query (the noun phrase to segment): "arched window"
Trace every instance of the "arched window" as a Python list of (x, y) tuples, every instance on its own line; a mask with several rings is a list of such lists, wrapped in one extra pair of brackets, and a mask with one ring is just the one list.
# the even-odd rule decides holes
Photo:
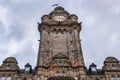
[(50, 35), (50, 32), (47, 33)]
[(120, 75), (118, 75), (117, 80), (120, 80)]
[(1, 80), (5, 80), (5, 76), (4, 74), (1, 78)]
[(6, 80), (12, 80), (12, 77), (9, 75)]
[(59, 72), (58, 70), (55, 75), (56, 76), (66, 76), (66, 75), (65, 71)]
[(60, 76), (60, 72), (58, 70), (55, 75), (56, 76)]
[(70, 35), (72, 35), (72, 32), (70, 32)]
[(116, 69), (116, 65), (114, 64), (112, 64), (111, 69), (114, 70)]
[(6, 69), (8, 70), (12, 69), (11, 68), (10, 64), (6, 66)]
[(111, 77), (111, 80), (116, 80), (116, 78), (113, 74)]
[(65, 71), (62, 71), (62, 76), (66, 76), (66, 75)]

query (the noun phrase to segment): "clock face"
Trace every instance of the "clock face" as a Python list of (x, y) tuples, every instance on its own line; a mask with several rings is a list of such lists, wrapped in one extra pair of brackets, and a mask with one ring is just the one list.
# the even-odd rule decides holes
[(64, 21), (65, 19), (65, 17), (63, 16), (54, 16), (53, 20), (54, 19), (56, 21)]

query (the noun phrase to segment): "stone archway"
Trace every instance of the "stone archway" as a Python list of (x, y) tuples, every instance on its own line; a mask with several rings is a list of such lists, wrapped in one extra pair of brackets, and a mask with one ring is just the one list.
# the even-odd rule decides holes
[(76, 80), (74, 78), (70, 77), (61, 76), (59, 77), (51, 77), (46, 80)]

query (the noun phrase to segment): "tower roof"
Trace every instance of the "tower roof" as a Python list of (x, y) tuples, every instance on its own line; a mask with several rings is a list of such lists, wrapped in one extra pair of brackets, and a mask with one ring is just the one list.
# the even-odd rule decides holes
[(107, 57), (104, 62), (105, 63), (119, 63), (119, 60), (114, 57)]
[(95, 67), (97, 66), (93, 63), (89, 66), (91, 67)]
[(24, 66), (26, 67), (30, 67), (32, 66), (28, 63)]
[(68, 12), (66, 10), (65, 11), (63, 7), (59, 6), (55, 8), (54, 9), (50, 14), (52, 15), (53, 14), (67, 14), (68, 16)]
[(17, 58), (11, 57), (6, 58), (3, 62), (4, 63), (18, 63), (16, 59)]
[(59, 6), (54, 9), (55, 10), (64, 10), (64, 8), (60, 6)]

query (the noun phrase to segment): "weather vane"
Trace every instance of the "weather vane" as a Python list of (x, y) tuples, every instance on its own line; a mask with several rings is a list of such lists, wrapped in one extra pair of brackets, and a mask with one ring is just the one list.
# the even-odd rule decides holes
[(53, 4), (52, 7), (59, 6), (58, 2), (57, 4)]

